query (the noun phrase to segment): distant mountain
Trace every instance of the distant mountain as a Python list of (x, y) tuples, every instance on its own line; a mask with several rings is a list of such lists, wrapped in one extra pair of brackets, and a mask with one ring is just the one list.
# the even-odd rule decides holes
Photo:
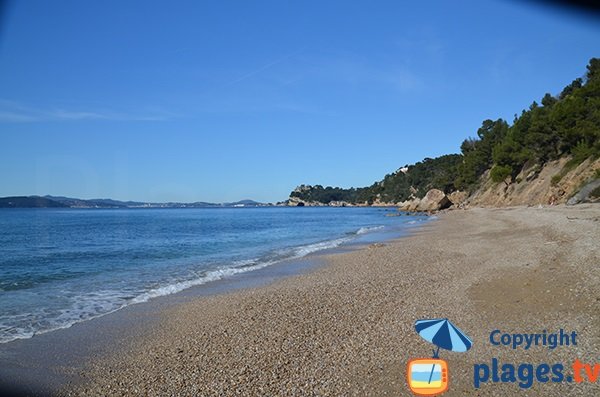
[(244, 200), (228, 203), (217, 203), (201, 202), (185, 203), (175, 202), (159, 203), (128, 201), (122, 201), (104, 198), (98, 199), (83, 199), (61, 196), (55, 196), (47, 195), (42, 197), (38, 196), (20, 196), (0, 198), (0, 208), (210, 208), (233, 207), (259, 207), (272, 205), (249, 200)]

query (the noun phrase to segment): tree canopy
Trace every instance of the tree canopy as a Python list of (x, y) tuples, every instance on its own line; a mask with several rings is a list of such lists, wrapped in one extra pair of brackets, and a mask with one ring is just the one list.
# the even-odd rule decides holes
[(483, 174), (488, 170), (493, 181), (510, 183), (524, 167), (539, 165), (568, 155), (572, 166), (590, 157), (600, 157), (600, 59), (592, 58), (583, 77), (575, 79), (556, 96), (546, 92), (539, 104), (535, 101), (514, 120), (512, 125), (502, 119), (484, 120), (475, 137), (466, 138), (460, 146), (461, 154), (450, 154), (435, 158), (428, 158), (385, 176), (383, 180), (368, 187), (344, 189), (317, 185), (301, 191), (294, 191), (291, 195), (307, 201), (318, 201), (324, 203), (335, 201), (346, 201), (351, 203), (398, 202), (414, 197), (422, 197), (430, 188), (437, 188), (447, 193), (457, 190), (473, 190), (477, 188)]

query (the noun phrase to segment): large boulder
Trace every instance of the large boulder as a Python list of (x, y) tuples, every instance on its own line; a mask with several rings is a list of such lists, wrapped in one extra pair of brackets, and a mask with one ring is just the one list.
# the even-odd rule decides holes
[(595, 201), (595, 195), (591, 193), (596, 191), (596, 189), (600, 189), (600, 179), (596, 179), (586, 184), (583, 188), (567, 201), (566, 205), (573, 205), (586, 202)]
[(455, 191), (446, 196), (448, 197), (448, 198), (455, 207), (460, 207), (464, 204), (468, 197), (468, 193), (465, 191)]
[(398, 204), (398, 210), (403, 211), (416, 211), (419, 203), (421, 199), (415, 198), (411, 199), (409, 199)]
[(411, 200), (408, 206), (408, 211), (417, 211), (421, 201), (419, 198), (415, 198)]
[(451, 206), (452, 202), (448, 198), (445, 193), (440, 190), (436, 189), (430, 189), (427, 193), (420, 201), (418, 205), (417, 210), (422, 211), (435, 211), (447, 208)]

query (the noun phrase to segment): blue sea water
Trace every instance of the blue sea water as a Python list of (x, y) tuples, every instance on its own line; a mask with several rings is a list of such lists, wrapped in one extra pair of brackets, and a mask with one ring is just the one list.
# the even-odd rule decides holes
[(126, 306), (240, 273), (255, 270), (289, 258), (298, 258), (317, 251), (364, 240), (371, 236), (400, 236), (409, 225), (425, 220), (422, 216), (385, 217), (389, 210), (378, 208), (270, 208), (161, 209), (0, 209), (0, 343), (64, 327), (114, 311)]

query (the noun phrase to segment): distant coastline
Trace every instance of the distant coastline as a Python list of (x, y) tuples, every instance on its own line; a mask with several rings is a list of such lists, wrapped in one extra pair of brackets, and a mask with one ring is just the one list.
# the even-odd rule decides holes
[(83, 209), (90, 208), (193, 208), (213, 208), (226, 207), (230, 208), (245, 207), (265, 207), (275, 205), (270, 203), (263, 203), (252, 200), (242, 200), (235, 202), (220, 203), (198, 202), (187, 203), (173, 202), (158, 203), (154, 202), (122, 201), (110, 199), (83, 199), (60, 196), (54, 196), (47, 195), (43, 196), (16, 196), (0, 197), (0, 208), (79, 208)]

